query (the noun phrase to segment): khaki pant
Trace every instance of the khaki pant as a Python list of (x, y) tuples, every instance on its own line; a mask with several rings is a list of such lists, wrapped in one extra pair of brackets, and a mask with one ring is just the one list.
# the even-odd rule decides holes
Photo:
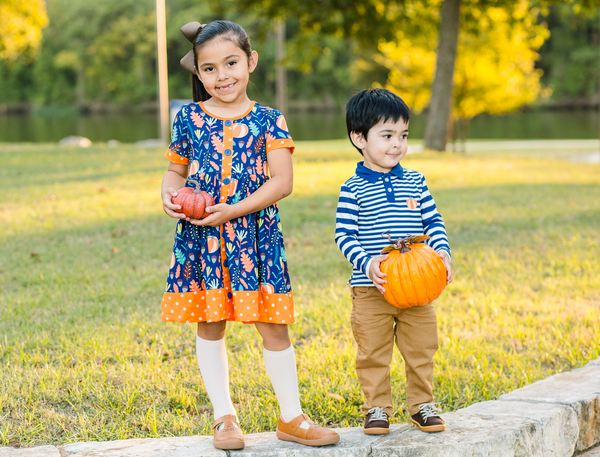
[(433, 363), (432, 359), (438, 348), (437, 321), (433, 304), (402, 309), (390, 305), (375, 287), (350, 287), (353, 304), (351, 319), (353, 334), (358, 347), (356, 361), (356, 367), (358, 379), (365, 396), (365, 401), (361, 411), (366, 415), (369, 409), (376, 406), (381, 407), (390, 417), (393, 413), (391, 384), (390, 377), (390, 364), (392, 359), (394, 339), (405, 363), (407, 408), (411, 416), (418, 413), (418, 406), (423, 403), (433, 403), (434, 399), (432, 391), (433, 377)]

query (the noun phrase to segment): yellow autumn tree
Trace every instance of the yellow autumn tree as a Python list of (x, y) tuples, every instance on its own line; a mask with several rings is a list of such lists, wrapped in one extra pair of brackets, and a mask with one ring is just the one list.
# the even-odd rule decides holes
[[(537, 14), (528, 1), (523, 0), (511, 11), (496, 7), (471, 11), (471, 21), (460, 32), (458, 49), (454, 75), (453, 116), (462, 121), (464, 134), (467, 121), (481, 113), (500, 114), (509, 112), (534, 101), (541, 95), (546, 95), (549, 90), (543, 88), (540, 82), (542, 71), (534, 67), (539, 56), (537, 51), (549, 35), (548, 29), (536, 22)], [(395, 42), (380, 43), (380, 63), (390, 70), (386, 87), (401, 95), (406, 102), (415, 112), (419, 112), (426, 107), (429, 101), (435, 68), (435, 58), (436, 36), (412, 36), (404, 31), (399, 31)]]
[(48, 21), (46, 9), (46, 2), (43, 0), (0, 0), (0, 59), (13, 60), (26, 51), (38, 49), (42, 38), (42, 29), (47, 25)]

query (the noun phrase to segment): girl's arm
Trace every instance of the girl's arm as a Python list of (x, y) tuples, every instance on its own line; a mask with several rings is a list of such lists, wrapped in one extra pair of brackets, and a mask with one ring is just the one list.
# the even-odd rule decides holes
[(185, 184), (188, 172), (188, 166), (171, 162), (166, 173), (163, 178), (161, 192), (164, 212), (171, 217), (176, 218), (187, 218), (183, 213), (174, 212), (178, 209), (182, 209), (180, 205), (174, 205), (172, 202), (172, 198), (177, 195), (177, 190), (183, 187)]
[(190, 220), (191, 223), (197, 225), (205, 225), (215, 227), (235, 218), (259, 211), (270, 206), (279, 200), (291, 194), (293, 187), (293, 170), (290, 150), (286, 147), (268, 152), (267, 159), (271, 175), (271, 178), (252, 194), (246, 198), (235, 204), (231, 205), (223, 203), (215, 205), (206, 209), (206, 211), (212, 214), (201, 220)]

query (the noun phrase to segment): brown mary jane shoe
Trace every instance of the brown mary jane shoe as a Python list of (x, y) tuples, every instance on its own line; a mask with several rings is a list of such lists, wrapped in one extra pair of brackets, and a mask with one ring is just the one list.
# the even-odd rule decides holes
[[(337, 443), (340, 439), (339, 435), (334, 431), (317, 425), (305, 414), (301, 414), (289, 422), (284, 422), (281, 416), (278, 421), (278, 426), (276, 435), (280, 440), (291, 441), (309, 446), (323, 446)], [(308, 429), (299, 427), (305, 420), (310, 424)]]
[[(212, 427), (214, 435), (213, 443), (215, 448), (225, 450), (240, 449), (244, 448), (245, 444), (241, 429), (238, 423), (238, 418), (234, 415), (225, 415), (214, 421)], [(222, 423), (224, 425), (219, 428)]]

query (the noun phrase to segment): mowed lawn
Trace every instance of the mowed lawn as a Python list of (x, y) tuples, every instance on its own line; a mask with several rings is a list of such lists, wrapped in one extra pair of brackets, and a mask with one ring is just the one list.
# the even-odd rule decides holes
[[(195, 360), (195, 326), (160, 322), (159, 304), (169, 266), (175, 222), (163, 214), (158, 190), (167, 164), (160, 150), (129, 146), (71, 149), (48, 145), (3, 145), (0, 151), (0, 445), (27, 446), (94, 440), (209, 434), (213, 416)], [(437, 301), (440, 349), (435, 358), (435, 393), (444, 411), (452, 411), (478, 401), (495, 399), (501, 394), (556, 373), (581, 366), (600, 355), (600, 166), (529, 156), (524, 152), (408, 155), (403, 165), (423, 172), (448, 228), (456, 278)], [(360, 426), (361, 393), (354, 370), (355, 351), (349, 321), (351, 304), (347, 283), (351, 268), (334, 243), (335, 211), (340, 184), (352, 174), (359, 156), (346, 141), (299, 143), (295, 156), (295, 186), (293, 195), (280, 203), (298, 322), (290, 327), (296, 350), (303, 409), (320, 423), (338, 426)], [(275, 430), (278, 412), (276, 399), (263, 367), (261, 341), (253, 326), (230, 322), (227, 335), (232, 395), (245, 433)], [(396, 422), (406, 422), (404, 365), (396, 350), (392, 369)]]

